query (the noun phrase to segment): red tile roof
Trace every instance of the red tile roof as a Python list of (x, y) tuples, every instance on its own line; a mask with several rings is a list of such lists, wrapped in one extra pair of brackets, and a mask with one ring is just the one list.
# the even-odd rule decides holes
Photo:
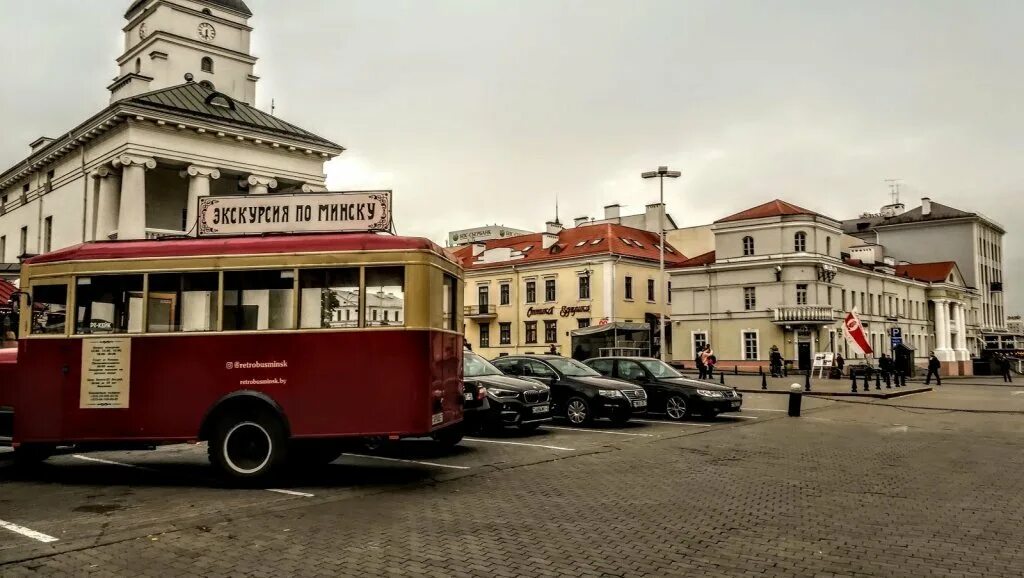
[(904, 277), (926, 282), (937, 283), (941, 283), (946, 281), (956, 266), (955, 262), (951, 261), (946, 262), (924, 263), (901, 265), (897, 265), (896, 270), (896, 275), (900, 277)]
[[(505, 261), (482, 263), (475, 263), (472, 244), (453, 250), (456, 256), (466, 269), (480, 269), (567, 259), (590, 255), (611, 254), (647, 260), (658, 261), (660, 252), (658, 246), (659, 237), (656, 233), (610, 223), (589, 225), (565, 229), (560, 232), (556, 244), (547, 249), (543, 249), (543, 234), (537, 233), (482, 242), (488, 250), (507, 247), (517, 252), (530, 248), (522, 257)], [(670, 244), (666, 243), (665, 262), (667, 267), (676, 267), (687, 258)]]
[(687, 260), (675, 266), (679, 268), (696, 267), (714, 264), (716, 260), (716, 251), (711, 251)]
[(821, 216), (817, 213), (778, 199), (769, 202), (723, 218), (714, 222), (719, 223), (754, 219), (783, 216), (804, 215), (810, 215)]

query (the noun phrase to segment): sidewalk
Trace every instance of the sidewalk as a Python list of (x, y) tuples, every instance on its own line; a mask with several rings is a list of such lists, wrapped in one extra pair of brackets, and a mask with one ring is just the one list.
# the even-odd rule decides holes
[[(887, 388), (884, 381), (879, 382), (880, 389), (876, 387), (874, 377), (869, 382), (869, 391), (864, 391), (864, 381), (862, 377), (857, 380), (857, 393), (853, 392), (851, 382), (847, 379), (840, 380), (822, 379), (812, 376), (810, 394), (826, 396), (876, 398), (888, 399), (932, 390), (931, 386), (925, 386), (922, 381), (916, 382), (910, 381), (906, 387), (896, 387), (893, 383)], [(768, 389), (762, 389), (762, 377), (755, 374), (731, 374), (726, 372), (714, 376), (712, 382), (718, 384), (724, 380), (725, 385), (733, 387), (743, 393), (758, 393), (785, 394), (790, 392), (791, 385), (798, 384), (804, 391), (805, 376), (801, 374), (791, 374), (787, 377), (775, 378), (766, 375), (764, 381)], [(685, 373), (686, 377), (696, 378), (695, 374)]]

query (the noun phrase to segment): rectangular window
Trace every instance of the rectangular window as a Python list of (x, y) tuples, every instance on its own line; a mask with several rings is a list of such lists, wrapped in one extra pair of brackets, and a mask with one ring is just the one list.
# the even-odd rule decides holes
[(590, 275), (581, 275), (578, 280), (579, 286), (579, 299), (590, 299)]
[(327, 328), (351, 328), (358, 327), (359, 293), (359, 268), (339, 268), (337, 269), (310, 269), (299, 272), (299, 320), (299, 327), (304, 329)]
[(828, 286), (827, 291), (827, 302), (828, 306), (833, 304), (833, 288)]
[(578, 324), (578, 328), (585, 328), (590, 327), (592, 321), (588, 318), (578, 318), (577, 320)]
[(223, 329), (227, 331), (240, 331), (289, 329), (293, 328), (293, 314), (294, 270), (278, 270), (232, 271), (224, 273), (224, 294)]
[(67, 284), (58, 285), (36, 285), (32, 287), (32, 314), (30, 328), (31, 334), (56, 335), (65, 334), (67, 301)]
[(649, 279), (647, 283), (647, 299), (650, 303), (655, 301), (655, 282), (653, 279)]
[(482, 285), (478, 287), (478, 303), (481, 307), (481, 312), (486, 312), (486, 308), (489, 304), (489, 287), (486, 285)]
[(552, 302), (556, 301), (556, 279), (545, 279), (545, 300), (548, 302)]
[[(364, 318), (371, 319), (366, 326), (401, 326), (405, 324), (404, 295), (405, 269), (400, 267), (388, 267), (366, 268), (365, 273), (365, 305)], [(384, 321), (379, 321), (384, 318), (383, 311), (388, 311), (389, 315)]]
[(500, 345), (511, 345), (511, 322), (500, 322), (499, 325), (499, 339)]
[(625, 300), (633, 300), (633, 280), (631, 276), (625, 276)]
[(808, 301), (808, 284), (796, 284), (796, 305), (807, 305)]
[(756, 332), (750, 331), (745, 331), (743, 334), (744, 360), (758, 360), (758, 336)]
[(844, 289), (842, 290), (841, 291), (841, 304), (843, 311), (847, 311), (847, 294), (845, 289)]
[(537, 344), (537, 321), (525, 321), (525, 343), (530, 344)]
[(693, 335), (693, 339), (694, 351), (695, 355), (700, 352), (704, 350), (707, 345), (707, 334), (703, 332), (694, 332)]
[(143, 275), (105, 275), (89, 277), (79, 277), (76, 286), (76, 334), (118, 334), (142, 332), (143, 302), (142, 296), (143, 286)]
[(668, 304), (672, 304), (672, 286), (671, 282), (667, 282), (667, 300)]
[(20, 236), (19, 251), (18, 256), (25, 255), (27, 252), (28, 228), (29, 227), (25, 226), (20, 228)]
[(744, 309), (749, 311), (756, 309), (756, 287), (743, 287), (744, 299)]
[(500, 305), (510, 305), (510, 285), (507, 283), (502, 283), (499, 288), (500, 301)]
[(488, 323), (480, 323), (479, 326), (479, 348), (488, 348), (490, 343), (490, 334), (489, 336), (490, 324)]
[(214, 331), (218, 329), (218, 308), (219, 274), (212, 272), (207, 273), (150, 274), (147, 308), (147, 332), (154, 333)]
[(6, 258), (6, 236), (0, 236), (0, 263), (4, 263)]
[(557, 342), (557, 320), (544, 320), (545, 339), (545, 343), (553, 343)]
[[(457, 300), (458, 295), (457, 290), (457, 281), (452, 275), (444, 274), (443, 279), (443, 287), (442, 296), (443, 300), (442, 309), (442, 325), (444, 329), (453, 331), (457, 330), (457, 318), (456, 314)], [(346, 309), (346, 321), (350, 312)]]
[(49, 253), (51, 250), (52, 238), (53, 216), (49, 216), (44, 219), (43, 240), (43, 253)]
[(536, 281), (526, 281), (526, 303), (536, 303)]

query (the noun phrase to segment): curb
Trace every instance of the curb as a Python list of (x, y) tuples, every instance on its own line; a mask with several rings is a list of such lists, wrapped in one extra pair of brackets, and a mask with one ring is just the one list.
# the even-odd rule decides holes
[[(933, 387), (926, 387), (922, 388), (904, 388), (897, 391), (877, 393), (873, 392), (863, 393), (841, 392), (800, 392), (810, 396), (821, 397), (842, 397), (859, 398), (890, 399), (925, 392), (932, 391)], [(778, 394), (779, 395), (789, 394), (790, 391), (753, 389), (736, 389), (742, 393)]]

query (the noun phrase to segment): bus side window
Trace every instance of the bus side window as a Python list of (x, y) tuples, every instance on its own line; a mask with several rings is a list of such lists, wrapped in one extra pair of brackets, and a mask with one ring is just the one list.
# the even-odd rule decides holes
[(57, 285), (33, 285), (32, 290), (31, 327), (31, 334), (64, 334), (66, 321), (67, 295), (67, 284)]
[(443, 274), (443, 289), (442, 293), (443, 299), (442, 309), (443, 321), (442, 328), (448, 330), (455, 331), (457, 319), (456, 311), (457, 297), (457, 281), (455, 277), (447, 274)]
[(78, 277), (76, 288), (76, 334), (117, 334), (142, 332), (142, 300), (143, 275), (98, 275), (90, 277)]
[(368, 267), (365, 271), (365, 312), (366, 326), (405, 326), (404, 288), (405, 274), (405, 267)]
[(233, 271), (224, 273), (224, 298), (223, 327), (224, 331), (243, 330), (291, 329), (293, 325), (293, 308), (292, 299), (294, 288), (294, 271), (288, 270)]
[(213, 272), (204, 273), (186, 273), (150, 274), (149, 281), (147, 331), (151, 333), (216, 331), (218, 318), (217, 300), (219, 287), (218, 274)]
[(300, 297), (300, 328), (358, 328), (359, 292), (359, 268), (343, 268), (341, 269), (316, 269), (302, 270), (299, 275)]

